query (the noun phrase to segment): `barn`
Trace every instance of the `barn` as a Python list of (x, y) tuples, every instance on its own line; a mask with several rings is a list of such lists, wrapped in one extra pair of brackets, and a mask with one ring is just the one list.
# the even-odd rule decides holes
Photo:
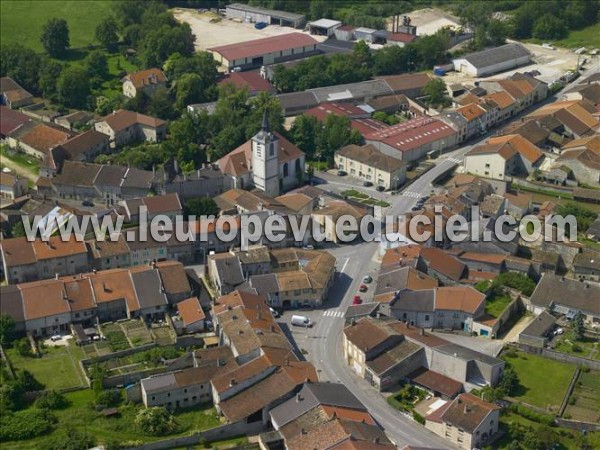
[(525, 47), (517, 43), (511, 43), (469, 54), (457, 59), (453, 60), (455, 70), (474, 77), (481, 77), (513, 69), (520, 66), (527, 64), (531, 61), (531, 54)]
[(250, 69), (272, 64), (305, 57), (317, 53), (317, 41), (309, 35), (297, 32), (287, 34), (210, 48), (208, 50), (219, 63), (224, 67), (229, 70), (239, 67), (240, 70)]
[(238, 3), (233, 3), (226, 6), (226, 10), (225, 14), (228, 19), (239, 20), (244, 22), (255, 23), (263, 22), (272, 25), (287, 26), (295, 28), (303, 28), (307, 20), (304, 15), (284, 11), (274, 10)]
[(330, 37), (335, 35), (335, 30), (342, 26), (342, 22), (334, 20), (328, 19), (323, 18), (309, 23), (308, 24), (310, 34)]

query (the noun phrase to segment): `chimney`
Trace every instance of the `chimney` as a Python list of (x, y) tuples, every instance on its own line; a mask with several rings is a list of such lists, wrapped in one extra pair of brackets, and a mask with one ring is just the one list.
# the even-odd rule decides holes
[(231, 378), (230, 381), (229, 386), (232, 387), (236, 385), (236, 381), (235, 378)]
[(55, 273), (55, 279), (58, 280), (59, 278), (59, 273)]
[(302, 398), (299, 392), (298, 394), (297, 392), (296, 397), (296, 402), (298, 402), (302, 401)]

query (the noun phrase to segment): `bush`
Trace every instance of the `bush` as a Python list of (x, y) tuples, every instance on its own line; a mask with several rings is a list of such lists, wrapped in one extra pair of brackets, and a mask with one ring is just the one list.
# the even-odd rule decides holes
[(53, 437), (45, 444), (45, 448), (49, 450), (61, 450), (65, 449), (74, 450), (85, 450), (93, 447), (95, 443), (93, 438), (86, 432), (79, 431), (72, 428), (68, 428), (66, 433)]
[(45, 392), (35, 400), (34, 404), (35, 408), (52, 410), (65, 408), (69, 406), (69, 402), (64, 395), (54, 390), (50, 390)]
[(577, 399), (573, 394), (569, 399), (568, 404), (571, 405), (575, 405), (577, 400)]
[(119, 405), (122, 401), (122, 397), (121, 392), (117, 389), (111, 389), (105, 390), (100, 392), (96, 394), (95, 399), (95, 405), (102, 405), (106, 407), (114, 407)]
[(28, 439), (45, 434), (50, 432), (57, 420), (55, 416), (47, 411), (34, 408), (9, 414), (4, 414), (0, 422), (0, 439), (5, 440), (23, 440)]
[(418, 423), (422, 425), (425, 425), (425, 418), (416, 412), (413, 412), (413, 419)]
[(140, 410), (135, 419), (135, 424), (145, 433), (154, 436), (163, 436), (174, 432), (179, 427), (174, 417), (163, 407), (153, 407)]
[(519, 415), (525, 418), (538, 423), (550, 426), (554, 426), (554, 417), (550, 415), (546, 414), (538, 413), (524, 406), (517, 404), (513, 404), (510, 406), (510, 410)]
[(15, 347), (19, 354), (24, 357), (28, 357), (32, 356), (32, 352), (30, 343), (28, 338), (23, 338), (21, 339), (20, 339), (16, 342)]
[(573, 352), (577, 353), (581, 353), (583, 350), (581, 346), (577, 344), (572, 344), (571, 349)]

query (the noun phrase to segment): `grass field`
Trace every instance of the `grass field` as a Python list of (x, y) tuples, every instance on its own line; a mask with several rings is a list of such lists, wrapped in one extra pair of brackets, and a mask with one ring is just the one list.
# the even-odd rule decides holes
[(512, 299), (511, 299), (509, 295), (502, 295), (497, 297), (491, 298), (486, 300), (485, 308), (485, 312), (493, 317), (498, 318), (510, 303)]
[[(79, 430), (87, 432), (96, 438), (99, 444), (109, 441), (126, 442), (142, 441), (147, 442), (163, 439), (165, 437), (153, 437), (145, 435), (135, 426), (134, 421), (136, 414), (144, 406), (138, 405), (126, 405), (119, 408), (120, 413), (118, 417), (106, 418), (96, 412), (89, 406), (93, 399), (93, 391), (86, 389), (64, 394), (71, 403), (67, 409), (55, 411), (58, 418), (58, 423), (53, 432), (35, 439), (18, 442), (2, 442), (2, 449), (21, 449), (44, 448), (48, 438), (61, 432), (67, 425)], [(215, 410), (206, 406), (189, 409), (175, 414), (176, 420), (179, 425), (177, 433), (171, 436), (178, 436), (187, 435), (191, 432), (205, 430), (219, 425), (219, 420)]]
[(46, 389), (61, 389), (86, 386), (84, 375), (81, 371), (78, 362), (79, 360), (84, 358), (85, 354), (82, 348), (74, 345), (66, 346), (49, 347), (43, 350), (42, 358), (30, 357), (23, 357), (14, 349), (7, 349), (8, 357), (14, 368), (19, 369), (25, 369), (31, 372), (35, 377), (39, 381), (45, 385)]
[(562, 40), (553, 42), (556, 45), (568, 48), (573, 48), (586, 47), (589, 49), (600, 48), (600, 22), (594, 25), (580, 30), (570, 32), (568, 37)]
[(582, 421), (600, 423), (600, 371), (590, 371), (581, 373), (577, 382), (566, 409), (564, 417)]
[(517, 373), (520, 382), (520, 386), (516, 395), (512, 395), (516, 400), (524, 402), (543, 409), (556, 411), (560, 406), (563, 400), (575, 370), (575, 366), (559, 362), (534, 355), (518, 352), (516, 357), (509, 357), (505, 354), (502, 358), (513, 367)]
[(44, 24), (51, 18), (66, 18), (69, 27), (71, 47), (76, 48), (96, 43), (94, 35), (96, 26), (103, 18), (110, 14), (111, 8), (111, 1), (83, 0), (57, 1), (49, 0), (25, 0), (13, 1), (1, 0), (0, 5), (0, 36), (2, 44), (11, 43), (19, 43), (41, 52), (43, 50), (39, 38)]

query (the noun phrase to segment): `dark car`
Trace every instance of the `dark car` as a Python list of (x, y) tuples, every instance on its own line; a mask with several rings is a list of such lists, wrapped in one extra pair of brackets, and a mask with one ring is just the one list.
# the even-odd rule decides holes
[(417, 205), (414, 205), (411, 209), (411, 211), (416, 211), (422, 209), (421, 206)]
[(360, 296), (356, 295), (355, 297), (354, 295), (353, 301), (353, 305), (358, 305), (362, 303), (362, 300)]
[(379, 184), (376, 188), (377, 191), (379, 192), (383, 192), (385, 189), (385, 187), (380, 185)]
[(94, 203), (89, 200), (86, 200), (82, 201), (82, 206), (89, 207), (93, 207), (94, 205)]
[(364, 187), (369, 187), (373, 186), (373, 183), (369, 181), (364, 181), (363, 184)]
[(257, 22), (255, 25), (255, 29), (260, 30), (266, 28), (268, 25), (268, 23), (264, 22)]
[(347, 172), (342, 170), (338, 170), (337, 172), (337, 176), (346, 176), (347, 174)]

